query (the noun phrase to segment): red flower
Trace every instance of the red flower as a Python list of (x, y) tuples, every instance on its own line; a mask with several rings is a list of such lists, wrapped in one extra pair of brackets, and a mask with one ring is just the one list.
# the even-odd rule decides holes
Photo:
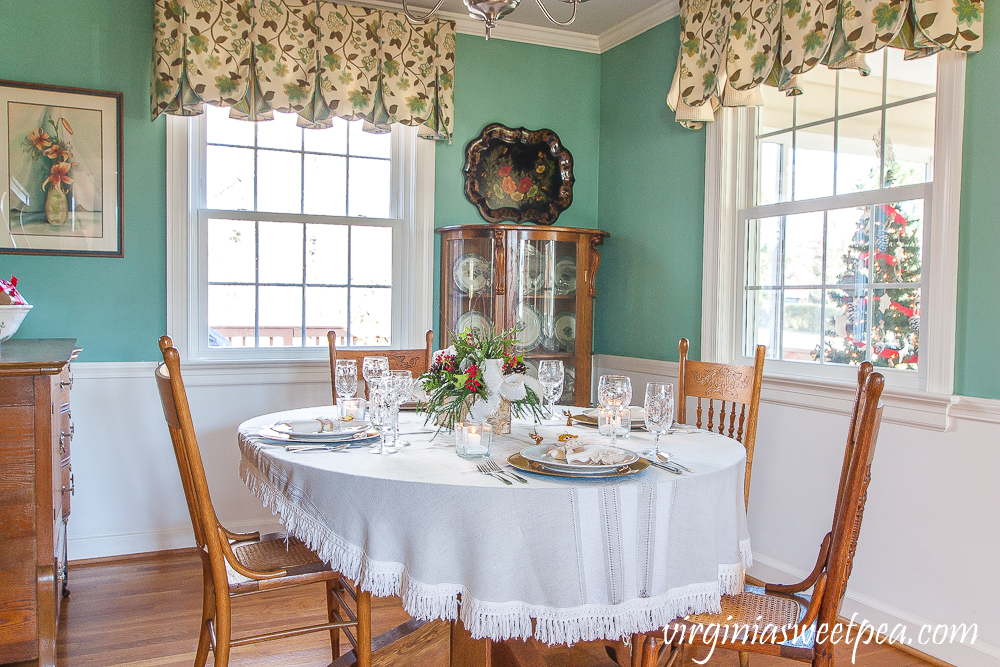
[(512, 167), (508, 166), (502, 166), (499, 170), (499, 176), (502, 178), (507, 176), (512, 172)]
[(518, 184), (517, 191), (523, 194), (527, 192), (531, 187), (532, 183), (530, 177), (524, 177)]

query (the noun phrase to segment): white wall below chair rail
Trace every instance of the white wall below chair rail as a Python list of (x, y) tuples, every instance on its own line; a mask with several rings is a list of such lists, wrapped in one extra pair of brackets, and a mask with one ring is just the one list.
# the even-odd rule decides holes
[[(979, 635), (974, 644), (911, 645), (915, 648), (957, 666), (1000, 667), (1000, 583), (995, 556), (1000, 550), (1000, 488), (995, 479), (1000, 467), (1000, 401), (886, 391), (886, 408), (875, 457), (864, 522), (843, 613), (849, 619), (854, 612), (874, 624), (907, 625), (907, 635), (915, 638), (922, 625), (977, 623)], [(752, 573), (766, 581), (787, 582), (798, 581), (813, 568), (822, 536), (830, 529), (854, 389), (846, 384), (811, 382), (765, 374), (755, 451), (748, 516), (755, 563)], [(640, 402), (646, 381), (677, 381), (678, 363), (596, 354), (593, 377), (617, 372), (632, 377), (634, 402)]]
[[(877, 452), (864, 526), (844, 611), (880, 623), (930, 624), (978, 623), (979, 637), (974, 645), (914, 646), (956, 665), (1000, 667), (1000, 583), (994, 557), (1000, 550), (1000, 536), (995, 509), (1000, 506), (1000, 490), (994, 480), (1000, 465), (1000, 401), (929, 396), (909, 405), (904, 395), (890, 396)], [(73, 418), (77, 427), (72, 452), (77, 492), (69, 527), (70, 560), (179, 548), (194, 545), (186, 505), (152, 375), (155, 363), (74, 363)], [(750, 527), (759, 576), (792, 580), (812, 567), (822, 535), (829, 530), (853, 391), (848, 387), (816, 385), (766, 377), (750, 499)], [(214, 503), (221, 520), (234, 530), (278, 528), (277, 521), (247, 491), (238, 476), (237, 424), (249, 417), (276, 410), (330, 403), (329, 367), (323, 360), (279, 364), (184, 364), (183, 369)], [(615, 371), (631, 375), (639, 398), (646, 380), (676, 379), (677, 363), (596, 355), (593, 376)]]

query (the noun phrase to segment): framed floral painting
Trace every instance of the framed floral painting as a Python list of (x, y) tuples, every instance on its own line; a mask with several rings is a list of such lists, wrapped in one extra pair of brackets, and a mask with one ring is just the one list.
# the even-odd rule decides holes
[(0, 253), (123, 257), (122, 195), (122, 93), (6, 81), (0, 81), (0, 124), (5, 140), (0, 150), (0, 182), (6, 183), (6, 205), (0, 208)]
[(548, 225), (554, 224), (561, 213), (571, 205), (573, 196), (573, 159), (569, 151), (563, 147), (558, 136), (549, 129), (534, 130), (514, 129), (496, 123), (486, 126), (480, 135), (468, 144), (463, 170), (465, 177), (465, 195), (486, 221), (494, 223), (507, 221), (526, 222)]

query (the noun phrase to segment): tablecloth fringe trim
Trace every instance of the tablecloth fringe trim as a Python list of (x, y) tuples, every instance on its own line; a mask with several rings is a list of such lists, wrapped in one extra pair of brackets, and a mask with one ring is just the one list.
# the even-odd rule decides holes
[(610, 612), (604, 605), (586, 605), (563, 609), (541, 608), (519, 602), (498, 603), (478, 600), (462, 587), (454, 584), (427, 584), (410, 579), (402, 564), (378, 562), (368, 558), (363, 551), (339, 538), (327, 527), (304, 512), (283, 496), (263, 474), (244, 459), (240, 465), (240, 476), (249, 489), (274, 515), (279, 516), (287, 531), (302, 541), (333, 568), (377, 597), (400, 595), (405, 611), (413, 618), (451, 620), (459, 617), (474, 639), (488, 638), (498, 641), (508, 638), (534, 638), (548, 645), (577, 643), (581, 641), (616, 640), (653, 627), (662, 627), (671, 620), (693, 613), (717, 613), (721, 611), (721, 594), (735, 594), (742, 591), (744, 567), (749, 567), (750, 555), (749, 539), (740, 542), (741, 562), (730, 565), (719, 565), (719, 580), (672, 589), (656, 597), (631, 600), (617, 605)]

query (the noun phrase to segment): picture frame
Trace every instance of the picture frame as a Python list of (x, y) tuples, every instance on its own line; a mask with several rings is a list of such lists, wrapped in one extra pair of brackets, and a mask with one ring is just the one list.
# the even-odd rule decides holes
[(0, 150), (0, 183), (4, 183), (6, 204), (0, 208), (0, 253), (12, 254), (123, 257), (123, 244), (122, 93), (115, 92), (0, 80), (0, 129), (4, 140)]
[(478, 137), (472, 140), (466, 147), (466, 158), (463, 170), (465, 178), (465, 195), (487, 222), (495, 223), (507, 221), (552, 225), (572, 203), (574, 178), (572, 155), (562, 144), (557, 134), (550, 129), (530, 130), (523, 128), (510, 128), (497, 122), (486, 126)]

